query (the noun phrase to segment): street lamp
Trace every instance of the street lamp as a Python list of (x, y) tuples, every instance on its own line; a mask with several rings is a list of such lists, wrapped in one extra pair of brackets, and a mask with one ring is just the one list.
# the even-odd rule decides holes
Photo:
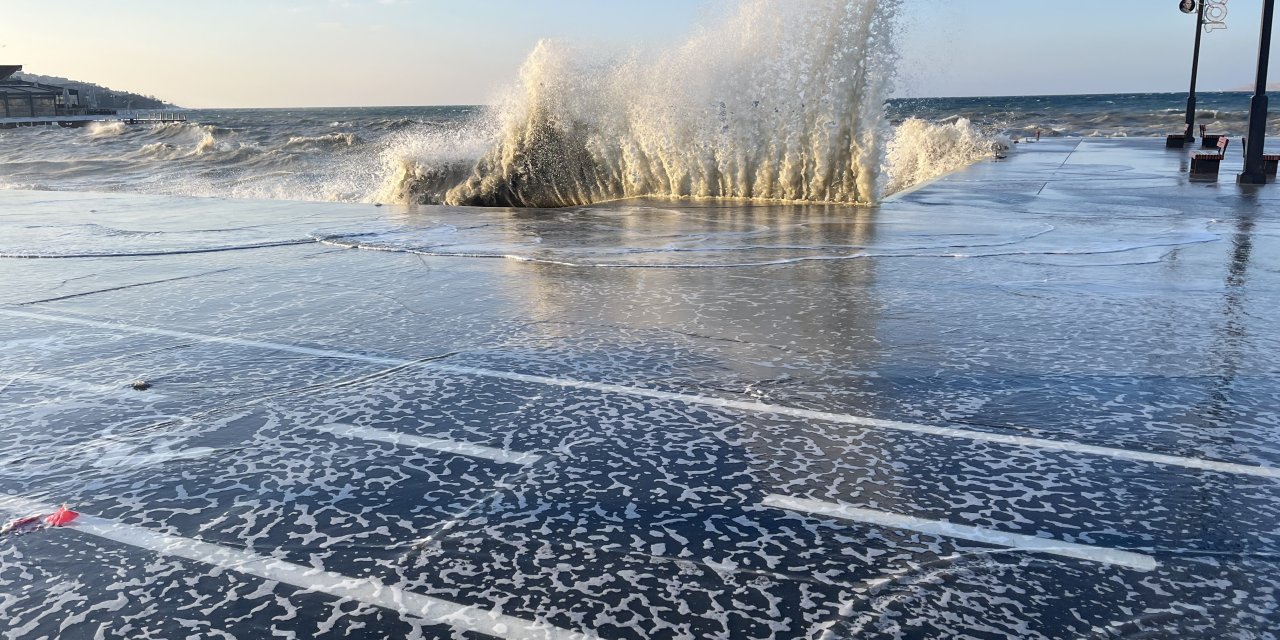
[(1264, 150), (1268, 111), (1267, 85), (1270, 47), (1275, 4), (1275, 0), (1264, 0), (1260, 38), (1260, 45), (1255, 92), (1251, 104), (1244, 170), (1237, 178), (1239, 184), (1266, 184), (1266, 177), (1264, 166)]
[(1205, 2), (1194, 0), (1180, 0), (1180, 10), (1185, 13), (1198, 13), (1196, 27), (1191, 79), (1186, 116), (1186, 128), (1184, 136), (1184, 143), (1195, 142), (1194, 129), (1196, 110), (1196, 89), (1202, 36), (1204, 29), (1204, 22)]

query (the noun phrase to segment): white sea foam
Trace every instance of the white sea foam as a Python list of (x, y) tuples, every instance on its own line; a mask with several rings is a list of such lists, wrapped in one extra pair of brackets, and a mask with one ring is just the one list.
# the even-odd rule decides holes
[(294, 148), (299, 147), (304, 148), (351, 147), (357, 145), (358, 139), (354, 133), (347, 132), (335, 133), (337, 132), (314, 136), (299, 135), (291, 137), (283, 146), (287, 148)]
[(565, 206), (637, 196), (745, 199), (860, 204), (979, 159), (984, 143), (957, 118), (951, 126), (933, 128), (909, 120), (895, 136), (884, 115), (896, 57), (893, 42), (899, 0), (724, 0), (725, 10), (714, 12), (686, 41), (667, 48), (608, 56), (561, 42), (541, 42), (527, 58), (519, 80), (489, 108), (385, 109), (369, 116), (271, 112), (193, 114), (193, 122), (148, 126), (101, 124), (88, 129), (94, 145), (79, 144), (80, 134), (61, 131), (6, 133), (23, 144), (0, 144), (0, 168), (14, 166), (6, 184), (58, 189), (277, 199), (478, 205)]
[(949, 123), (935, 124), (911, 117), (897, 128), (887, 150), (887, 184), (884, 191), (891, 194), (946, 174), (1010, 148), (1012, 144), (1006, 139), (991, 137), (978, 130), (968, 119), (961, 118)]
[(431, 126), (422, 125), (392, 134), (386, 141), (378, 157), (378, 165), (372, 169), (377, 186), (365, 199), (374, 202), (401, 203), (418, 201), (432, 203), (443, 202), (446, 192), (470, 176), (477, 161), (496, 141), (497, 124), (489, 112), (451, 127)]
[(127, 126), (124, 122), (116, 121), (110, 122), (92, 122), (86, 128), (86, 134), (91, 138), (103, 138), (116, 136), (122, 134), (127, 130)]
[(201, 130), (203, 134), (192, 152), (196, 155), (202, 155), (219, 148), (219, 142), (214, 134), (212, 127), (202, 127)]
[(156, 142), (143, 145), (136, 153), (138, 156), (155, 159), (166, 159), (174, 157), (178, 153), (178, 149), (172, 144), (165, 142)]

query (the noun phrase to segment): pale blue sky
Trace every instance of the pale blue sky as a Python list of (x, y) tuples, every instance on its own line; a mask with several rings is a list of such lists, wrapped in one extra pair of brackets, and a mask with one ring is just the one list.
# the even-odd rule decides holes
[[(72, 77), (157, 96), (191, 107), (467, 104), (487, 102), (499, 87), (511, 82), (522, 60), (537, 41), (546, 37), (617, 46), (659, 46), (684, 38), (702, 13), (716, 10), (733, 0), (225, 0), (218, 2), (141, 0), (0, 0), (0, 63), (26, 64), (27, 71)], [(1178, 13), (1176, 0), (904, 0), (900, 94), (922, 96), (1027, 94), (1186, 90), (1194, 18)], [(1229, 29), (1205, 36), (1202, 89), (1236, 89), (1253, 81), (1261, 0), (1230, 0)]]

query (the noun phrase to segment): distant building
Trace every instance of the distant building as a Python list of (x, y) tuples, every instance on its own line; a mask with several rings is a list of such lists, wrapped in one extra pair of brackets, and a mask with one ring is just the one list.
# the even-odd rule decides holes
[(30, 118), (85, 115), (86, 111), (80, 104), (80, 98), (78, 90), (32, 82), (10, 79), (13, 75), (22, 69), (22, 65), (0, 65), (0, 118)]
[(21, 65), (0, 65), (0, 129), (37, 126), (80, 127), (93, 122), (118, 121), (130, 124), (149, 124), (187, 121), (186, 114), (168, 110), (118, 110), (114, 108), (97, 108), (82, 104), (80, 90), (30, 81), (12, 79), (14, 75), (22, 69)]

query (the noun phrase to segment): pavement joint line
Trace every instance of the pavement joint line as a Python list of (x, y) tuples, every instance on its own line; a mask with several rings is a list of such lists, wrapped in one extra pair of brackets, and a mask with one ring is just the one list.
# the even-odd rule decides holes
[(426, 437), (340, 423), (331, 423), (306, 427), (311, 430), (325, 432), (336, 436), (387, 443), (398, 446), (433, 450), (439, 452), (457, 454), (475, 458), (487, 459), (499, 463), (529, 465), (539, 461), (542, 457), (534, 453), (510, 451), (443, 438)]
[(1159, 565), (1152, 556), (1123, 550), (1073, 543), (1054, 539), (1008, 532), (863, 508), (841, 503), (771, 494), (765, 497), (761, 504), (767, 507), (876, 525), (894, 529), (907, 530), (926, 534), (1006, 547), (1021, 551), (1037, 552), (1123, 567), (1145, 572), (1153, 571)]
[[(358, 578), (257, 554), (247, 550), (237, 549), (189, 538), (161, 533), (147, 528), (82, 513), (76, 520), (64, 527), (89, 535), (169, 556), (177, 557), (273, 581), (289, 584), (300, 589), (357, 601), (386, 609), (433, 624), (447, 625), (459, 631), (474, 632), (505, 639), (566, 640), (598, 640), (596, 635), (503, 614), (496, 610), (459, 604), (439, 598), (413, 592), (369, 578)], [(52, 506), (20, 496), (0, 495), (0, 508), (18, 515), (53, 512)]]
[[(761, 414), (790, 417), (1003, 445), (1096, 456), (1142, 463), (1280, 480), (1280, 468), (1251, 465), (1093, 445), (1074, 442), (911, 423), (746, 401), (670, 392), (647, 388), (494, 370), (429, 361), (417, 364), (420, 368), (432, 371), (618, 394)], [(326, 358), (334, 358), (387, 366), (403, 366), (416, 363), (411, 360), (229, 337), (132, 325), (120, 323), (0, 308), (0, 315), (120, 331), (231, 345)]]

